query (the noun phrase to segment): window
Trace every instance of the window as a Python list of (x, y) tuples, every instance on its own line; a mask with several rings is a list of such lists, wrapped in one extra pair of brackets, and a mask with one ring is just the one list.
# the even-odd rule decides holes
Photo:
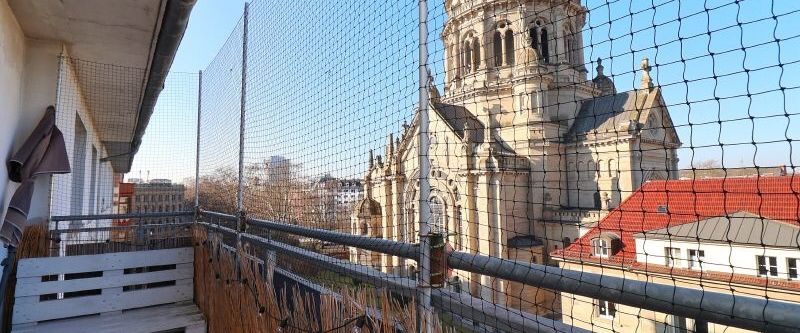
[(548, 32), (546, 28), (542, 28), (541, 31), (541, 47), (542, 45), (541, 55), (545, 63), (549, 63), (549, 61)]
[(472, 41), (473, 49), (473, 54), (472, 58), (473, 64), (473, 71), (477, 71), (480, 66), (480, 50), (478, 38), (473, 38), (473, 43)]
[(431, 213), (430, 220), (430, 227), (432, 233), (445, 234), (444, 222), (445, 223), (444, 205), (442, 201), (439, 197), (435, 196), (431, 197), (430, 204)]
[(616, 307), (614, 303), (608, 301), (602, 300), (596, 300), (596, 305), (597, 303), (596, 309), (598, 316), (604, 318), (613, 319), (615, 315), (616, 311)]
[(617, 166), (615, 161), (614, 159), (610, 159), (608, 162), (608, 167), (607, 169), (608, 177), (614, 177), (614, 170), (615, 170)]
[(704, 261), (704, 251), (702, 250), (696, 250), (690, 249), (688, 254), (689, 254), (688, 268), (693, 269), (702, 268), (702, 266), (701, 266)]
[(757, 256), (758, 272), (758, 276), (770, 276), (774, 277), (778, 276), (777, 261), (777, 257), (767, 256)]
[(599, 239), (594, 239), (592, 242), (592, 251), (593, 255), (601, 257), (606, 258), (609, 256), (610, 249), (608, 243), (609, 242), (605, 239), (597, 238)]
[(680, 249), (678, 248), (666, 247), (665, 250), (665, 265), (668, 266), (672, 266), (676, 264), (678, 259), (680, 259)]
[(534, 49), (538, 50), (543, 63), (549, 63), (548, 31), (544, 24), (542, 20), (536, 20), (530, 28), (528, 32), (529, 34), (531, 46)]
[(503, 41), (503, 37), (500, 31), (494, 31), (493, 42), (494, 65), (498, 67), (502, 66), (503, 62), (503, 44), (502, 46)]
[(471, 45), (469, 41), (468, 41), (464, 43), (463, 60), (464, 72), (466, 73), (470, 73), (471, 69), (472, 49)]
[(513, 65), (515, 62), (514, 42), (513, 31), (509, 29), (510, 30), (506, 30), (504, 39), (505, 43), (505, 57), (506, 65)]
[[(686, 318), (672, 315), (666, 317), (665, 322), (656, 322), (656, 332), (671, 333), (686, 333), (690, 332), (688, 329), (689, 326)], [(701, 332), (698, 328), (703, 329), (696, 323), (694, 332)], [(699, 323), (702, 325), (702, 322)]]
[(566, 24), (564, 32), (564, 41), (565, 57), (567, 62), (571, 64), (575, 64), (577, 59), (575, 55), (576, 51), (575, 39), (575, 35), (572, 30), (572, 28)]
[(797, 270), (798, 259), (796, 258), (788, 258), (787, 260), (788, 274), (788, 278), (791, 279), (797, 279), (798, 277), (798, 268)]

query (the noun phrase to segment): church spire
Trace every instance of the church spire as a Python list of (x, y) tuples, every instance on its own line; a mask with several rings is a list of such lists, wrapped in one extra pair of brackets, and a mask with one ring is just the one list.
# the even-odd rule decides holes
[(374, 154), (372, 149), (370, 149), (369, 152), (369, 159), (368, 166), (370, 170), (374, 167)]

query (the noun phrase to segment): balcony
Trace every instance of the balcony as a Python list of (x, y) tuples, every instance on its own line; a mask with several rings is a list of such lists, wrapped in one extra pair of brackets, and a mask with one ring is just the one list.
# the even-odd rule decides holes
[[(577, 1), (490, 1), (461, 4), (421, 1), (280, 2), (259, 0), (248, 2), (220, 49), (200, 73), (168, 72), (193, 0), (164, 0), (154, 8), (139, 0), (81, 2), (13, 1), (0, 5), (1, 17), (14, 17), (19, 26), (0, 24), (0, 40), (24, 40), (13, 61), (0, 61), (0, 74), (23, 72), (0, 100), (13, 108), (14, 140), (0, 141), (15, 165), (51, 166), (36, 157), (53, 151), (62, 168), (11, 170), (6, 191), (31, 200), (11, 200), (0, 234), (9, 243), (2, 284), (1, 329), (14, 332), (500, 332), (794, 332), (800, 325), (800, 244), (800, 179), (795, 174), (797, 119), (797, 62), (788, 51), (800, 36), (784, 23), (798, 21), (800, 9), (782, 2), (767, 6), (734, 0), (711, 9), (690, 1), (669, 1), (641, 11), (638, 2), (613, 2), (585, 8)], [(472, 60), (483, 64), (503, 50), (570, 61), (538, 61), (510, 82), (513, 67), (473, 72), (439, 96), (440, 77), (456, 77), (441, 67), (459, 57), (465, 36), (470, 36)], [(673, 23), (707, 17), (735, 20), (727, 29), (686, 23), (669, 39)], [(606, 75), (601, 60), (584, 64), (583, 54), (608, 54)], [(502, 39), (492, 40), (501, 22), (512, 28)], [(765, 46), (777, 46), (779, 57), (751, 57), (768, 51)], [(32, 128), (43, 111), (44, 135)], [(441, 44), (425, 39), (444, 28)], [(698, 168), (695, 158), (719, 158)], [(659, 44), (640, 36), (657, 31)], [(591, 29), (624, 29), (598, 35)], [(26, 97), (5, 102), (19, 90)], [(734, 169), (729, 156), (743, 157)], [(594, 79), (582, 68), (595, 66)], [(611, 15), (586, 15), (591, 10)]]

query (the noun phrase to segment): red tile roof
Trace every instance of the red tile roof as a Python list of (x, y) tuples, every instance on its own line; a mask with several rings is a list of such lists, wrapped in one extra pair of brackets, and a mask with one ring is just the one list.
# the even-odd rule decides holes
[[(634, 234), (657, 229), (693, 222), (710, 217), (723, 216), (739, 211), (749, 212), (767, 218), (784, 221), (796, 225), (800, 225), (800, 175), (771, 177), (721, 178), (713, 179), (650, 181), (645, 184), (606, 216), (590, 231), (567, 248), (551, 253), (552, 257), (585, 261), (600, 261), (599, 258), (591, 257), (590, 241), (601, 234), (610, 233), (620, 237), (622, 245), (621, 250), (610, 258), (603, 258), (602, 263), (610, 265), (634, 265), (636, 256)], [(668, 213), (658, 213), (659, 206), (667, 206)]]
[[(694, 222), (711, 217), (728, 215), (738, 211), (743, 211), (800, 226), (800, 174), (790, 176), (706, 179), (696, 180), (672, 180), (647, 182), (598, 223), (593, 229), (568, 247), (552, 252), (551, 256), (567, 260), (662, 274), (748, 285), (783, 289), (800, 290), (800, 282), (738, 274), (714, 272), (700, 272), (682, 268), (676, 268), (636, 262), (635, 234), (662, 228)], [(622, 245), (621, 250), (608, 258), (600, 258), (591, 255), (591, 240), (604, 233), (619, 235)], [(658, 213), (658, 206), (667, 206), (668, 213)]]

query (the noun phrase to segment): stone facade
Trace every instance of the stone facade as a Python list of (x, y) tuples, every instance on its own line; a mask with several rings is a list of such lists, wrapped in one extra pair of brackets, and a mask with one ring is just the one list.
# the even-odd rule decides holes
[[(650, 80), (647, 58), (642, 63), (642, 85), (639, 89), (618, 93), (598, 60), (597, 76), (589, 81), (584, 65), (581, 33), (587, 10), (577, 1), (469, 1), (449, 0), (444, 4), (449, 17), (441, 35), (445, 45), (445, 67), (444, 94), (430, 86), (430, 196), (432, 232), (444, 233), (455, 250), (519, 260), (549, 263), (549, 252), (581, 236), (581, 226), (589, 226), (647, 180), (677, 178), (676, 148), (681, 146), (658, 87)], [(365, 199), (356, 205), (351, 224), (354, 233), (408, 242), (418, 241), (418, 116), (404, 126), (397, 139), (390, 133), (383, 157), (370, 155), (369, 167), (364, 177)], [(497, 303), (506, 303), (538, 314), (554, 308), (555, 297), (532, 287), (515, 286), (484, 276), (455, 271), (457, 288)], [(351, 249), (351, 260), (397, 274), (408, 274), (412, 263), (402, 259)]]

